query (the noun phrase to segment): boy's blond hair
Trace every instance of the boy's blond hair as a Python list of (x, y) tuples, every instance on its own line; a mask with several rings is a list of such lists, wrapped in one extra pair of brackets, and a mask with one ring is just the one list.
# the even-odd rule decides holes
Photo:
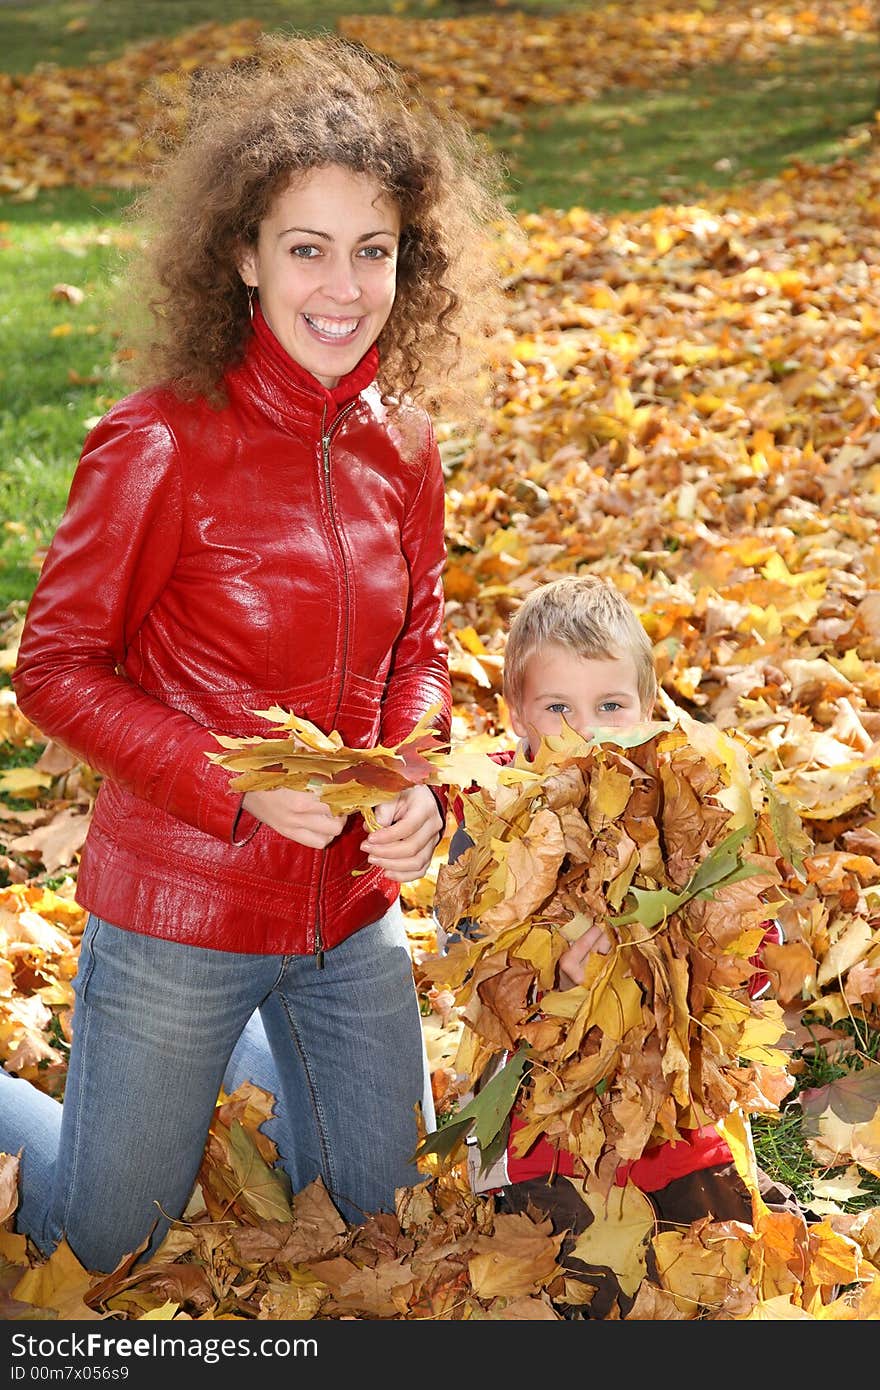
[(527, 662), (542, 646), (553, 644), (567, 648), (581, 658), (615, 659), (628, 654), (634, 660), (642, 712), (647, 716), (657, 696), (657, 682), (651, 642), (638, 616), (622, 593), (607, 580), (592, 574), (566, 576), (539, 586), (528, 595), (512, 618), (504, 656), (503, 689), (508, 707), (521, 708)]

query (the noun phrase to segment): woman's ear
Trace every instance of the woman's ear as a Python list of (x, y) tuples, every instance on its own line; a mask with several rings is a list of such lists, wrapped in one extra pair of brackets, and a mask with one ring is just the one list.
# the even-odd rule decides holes
[(238, 272), (243, 282), (247, 287), (258, 288), (258, 279), (256, 271), (256, 254), (254, 248), (243, 247), (237, 263)]

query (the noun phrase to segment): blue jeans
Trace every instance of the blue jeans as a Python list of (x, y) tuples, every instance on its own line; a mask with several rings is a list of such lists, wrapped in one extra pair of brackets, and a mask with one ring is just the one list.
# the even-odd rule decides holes
[[(393, 1209), (395, 1188), (416, 1184), (421, 1176), (411, 1160), (418, 1141), (416, 1105), (430, 1100), (420, 1019), (403, 916), (398, 902), (382, 917), (325, 954), (323, 971), (312, 956), (267, 956), (216, 951), (129, 932), (91, 916), (84, 932), (75, 987), (73, 1038), (63, 1107), (26, 1082), (0, 1071), (0, 1151), (22, 1154), (21, 1193), (17, 1224), (47, 1254), (63, 1235), (85, 1268), (105, 1273), (145, 1241), (151, 1255), (189, 1202), (220, 1087), (230, 1091), (245, 1076), (276, 1094), (284, 1162), (295, 1193), (320, 1176), (345, 1220), (358, 1223), (367, 1212)], [(432, 1107), (425, 1124), (435, 1125)]]

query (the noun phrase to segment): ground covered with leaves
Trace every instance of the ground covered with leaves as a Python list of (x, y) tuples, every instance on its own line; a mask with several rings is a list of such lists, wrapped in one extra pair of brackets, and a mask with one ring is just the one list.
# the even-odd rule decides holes
[[(538, 582), (578, 569), (608, 575), (629, 594), (654, 643), (668, 728), (631, 749), (556, 748), (543, 765), (467, 798), (475, 849), (453, 873), (443, 869), (444, 840), (428, 877), (403, 889), (442, 1134), (491, 1048), (528, 1045), (533, 1064), (522, 1100), (532, 1132), (564, 1140), (600, 1185), (609, 1164), (704, 1114), (720, 1122), (745, 1173), (750, 1170), (749, 1118), (771, 1123), (797, 1105), (813, 1166), (803, 1195), (810, 1219), (769, 1212), (756, 1196), (752, 1224), (705, 1222), (659, 1237), (636, 1194), (597, 1207), (588, 1251), (621, 1268), (636, 1301), (627, 1317), (642, 1319), (873, 1319), (880, 1315), (880, 1069), (871, 1040), (880, 1028), (880, 407), (880, 147), (857, 162), (792, 167), (782, 178), (700, 202), (607, 218), (582, 209), (521, 217), (522, 242), (503, 245), (510, 311), (497, 336), (482, 430), (465, 438), (451, 421), (438, 423), (447, 479), (447, 623), (455, 695), (454, 750), (477, 737), (481, 751), (511, 739), (499, 683), (506, 625), (520, 598)], [(426, 1182), (360, 1228), (347, 1227), (319, 1185), (290, 1198), (260, 1128), (272, 1100), (248, 1088), (219, 1104), (193, 1204), (153, 1261), (103, 1277), (84, 1271), (65, 1246), (45, 1262), (14, 1231), (16, 1156), (3, 1160), (0, 1298), (7, 1318), (557, 1319), (589, 1311), (590, 1285), (569, 1270), (547, 1222), (497, 1212), (492, 1198), (471, 1196), (458, 1149), (422, 1153)], [(88, 825), (97, 779), (30, 728), (6, 688), (0, 706), (7, 767), (1, 775), (0, 1044), (5, 1065), (58, 1097), (63, 1091), (81, 913), (74, 900), (77, 859)], [(551, 991), (552, 969), (573, 922), (601, 914), (616, 942), (578, 991)], [(767, 951), (773, 998), (750, 1006), (744, 995), (752, 939), (768, 906), (784, 925), (786, 942)], [(867, 7), (831, 4), (814, 13), (781, 3), (770, 8), (790, 25), (861, 24)], [(465, 912), (481, 920), (482, 938), (437, 958), (432, 910), (452, 924)], [(849, 1060), (846, 1073), (819, 1090), (796, 1085), (816, 1046)], [(23, 189), (40, 176), (22, 142), (3, 175)], [(7, 612), (0, 667), (11, 672), (22, 612)], [(699, 41), (673, 4), (681, 44)]]

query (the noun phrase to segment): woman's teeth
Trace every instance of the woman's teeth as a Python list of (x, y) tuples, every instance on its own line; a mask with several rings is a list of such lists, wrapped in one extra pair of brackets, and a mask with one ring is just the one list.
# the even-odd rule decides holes
[(352, 334), (358, 326), (359, 320), (355, 318), (347, 320), (326, 319), (308, 315), (303, 316), (311, 328), (325, 336), (341, 338)]

